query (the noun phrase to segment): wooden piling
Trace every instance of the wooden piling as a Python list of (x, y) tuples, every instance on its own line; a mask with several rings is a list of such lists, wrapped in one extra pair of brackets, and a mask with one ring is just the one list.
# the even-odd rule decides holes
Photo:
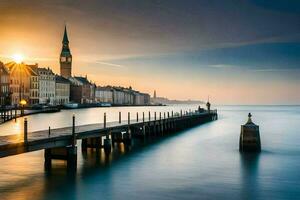
[(104, 128), (106, 128), (106, 113), (104, 113)]
[(28, 141), (28, 122), (26, 117), (24, 120), (24, 143), (27, 143)]

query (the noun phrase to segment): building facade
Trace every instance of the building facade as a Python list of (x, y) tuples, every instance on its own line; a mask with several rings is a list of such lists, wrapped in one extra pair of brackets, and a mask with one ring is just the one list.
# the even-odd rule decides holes
[(39, 104), (47, 104), (54, 105), (55, 103), (55, 75), (50, 68), (38, 68), (37, 71), (38, 71), (39, 79)]
[(29, 87), (30, 92), (29, 99), (29, 103), (30, 105), (39, 104), (39, 81), (38, 68), (38, 64), (34, 64), (36, 65), (26, 65), (31, 68), (32, 72), (30, 78), (30, 89)]
[(98, 86), (97, 88), (96, 86), (95, 95), (95, 102), (100, 103), (111, 103), (112, 105), (113, 101), (113, 88), (111, 87), (102, 87)]
[(69, 46), (69, 42), (67, 33), (67, 29), (65, 25), (65, 27), (64, 34), (62, 44), (62, 50), (60, 56), (60, 75), (64, 77), (65, 78), (70, 78), (72, 75), (72, 55)]
[(80, 77), (74, 76), (76, 77), (70, 77), (69, 79), (71, 83), (70, 97), (70, 101), (75, 102), (73, 103), (86, 104), (93, 103), (95, 100), (95, 93), (94, 84), (93, 84), (88, 81), (87, 77)]
[(23, 63), (19, 63), (11, 62), (6, 64), (6, 66), (9, 70), (10, 76), (10, 83), (11, 101), (11, 105), (19, 105), (20, 101), (25, 100), (28, 104), (30, 100), (30, 80), (32, 75), (36, 75), (36, 73), (27, 65)]
[(8, 70), (2, 62), (0, 62), (0, 105), (1, 107), (5, 106), (10, 105), (11, 102), (10, 89), (9, 87), (10, 83), (9, 71)]
[(136, 92), (134, 94), (135, 98), (134, 101), (134, 105), (146, 105), (150, 104), (148, 102), (148, 98), (150, 102), (150, 95), (144, 93)]
[(55, 105), (61, 105), (69, 103), (70, 97), (70, 81), (62, 76), (56, 75), (55, 78)]

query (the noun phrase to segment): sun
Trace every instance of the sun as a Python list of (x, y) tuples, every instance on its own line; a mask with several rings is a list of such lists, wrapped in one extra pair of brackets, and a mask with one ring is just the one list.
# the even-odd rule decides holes
[(24, 56), (21, 54), (14, 54), (12, 57), (13, 60), (18, 64), (22, 63), (24, 59)]

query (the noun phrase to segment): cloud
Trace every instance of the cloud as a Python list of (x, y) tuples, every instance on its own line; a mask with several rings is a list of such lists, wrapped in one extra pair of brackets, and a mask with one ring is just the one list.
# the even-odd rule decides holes
[(233, 68), (237, 67), (237, 66), (225, 64), (216, 64), (212, 65), (208, 65), (209, 67), (216, 68)]
[(104, 62), (100, 61), (96, 61), (97, 64), (100, 64), (114, 67), (122, 68), (126, 68), (126, 66), (112, 63)]

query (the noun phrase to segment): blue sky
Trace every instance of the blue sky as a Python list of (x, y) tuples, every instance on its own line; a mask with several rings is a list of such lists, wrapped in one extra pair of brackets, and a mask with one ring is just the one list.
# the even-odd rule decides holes
[(294, 0), (163, 0), (124, 0), (120, 1), (102, 0), (69, 0), (63, 1), (55, 0), (51, 1), (41, 0), (2, 0), (0, 4), (1, 19), (0, 40), (3, 47), (0, 51), (0, 60), (8, 61), (10, 55), (16, 52), (23, 52), (27, 57), (27, 62), (38, 62), (41, 66), (51, 66), (58, 74), (59, 70), (58, 56), (61, 48), (61, 41), (64, 23), (68, 25), (70, 44), (74, 59), (73, 68), (74, 74), (88, 75), (92, 80), (102, 85), (117, 85), (132, 86), (140, 90), (152, 93), (155, 88), (160, 95), (178, 99), (206, 99), (209, 94), (216, 103), (225, 104), (300, 104), (300, 1)]

